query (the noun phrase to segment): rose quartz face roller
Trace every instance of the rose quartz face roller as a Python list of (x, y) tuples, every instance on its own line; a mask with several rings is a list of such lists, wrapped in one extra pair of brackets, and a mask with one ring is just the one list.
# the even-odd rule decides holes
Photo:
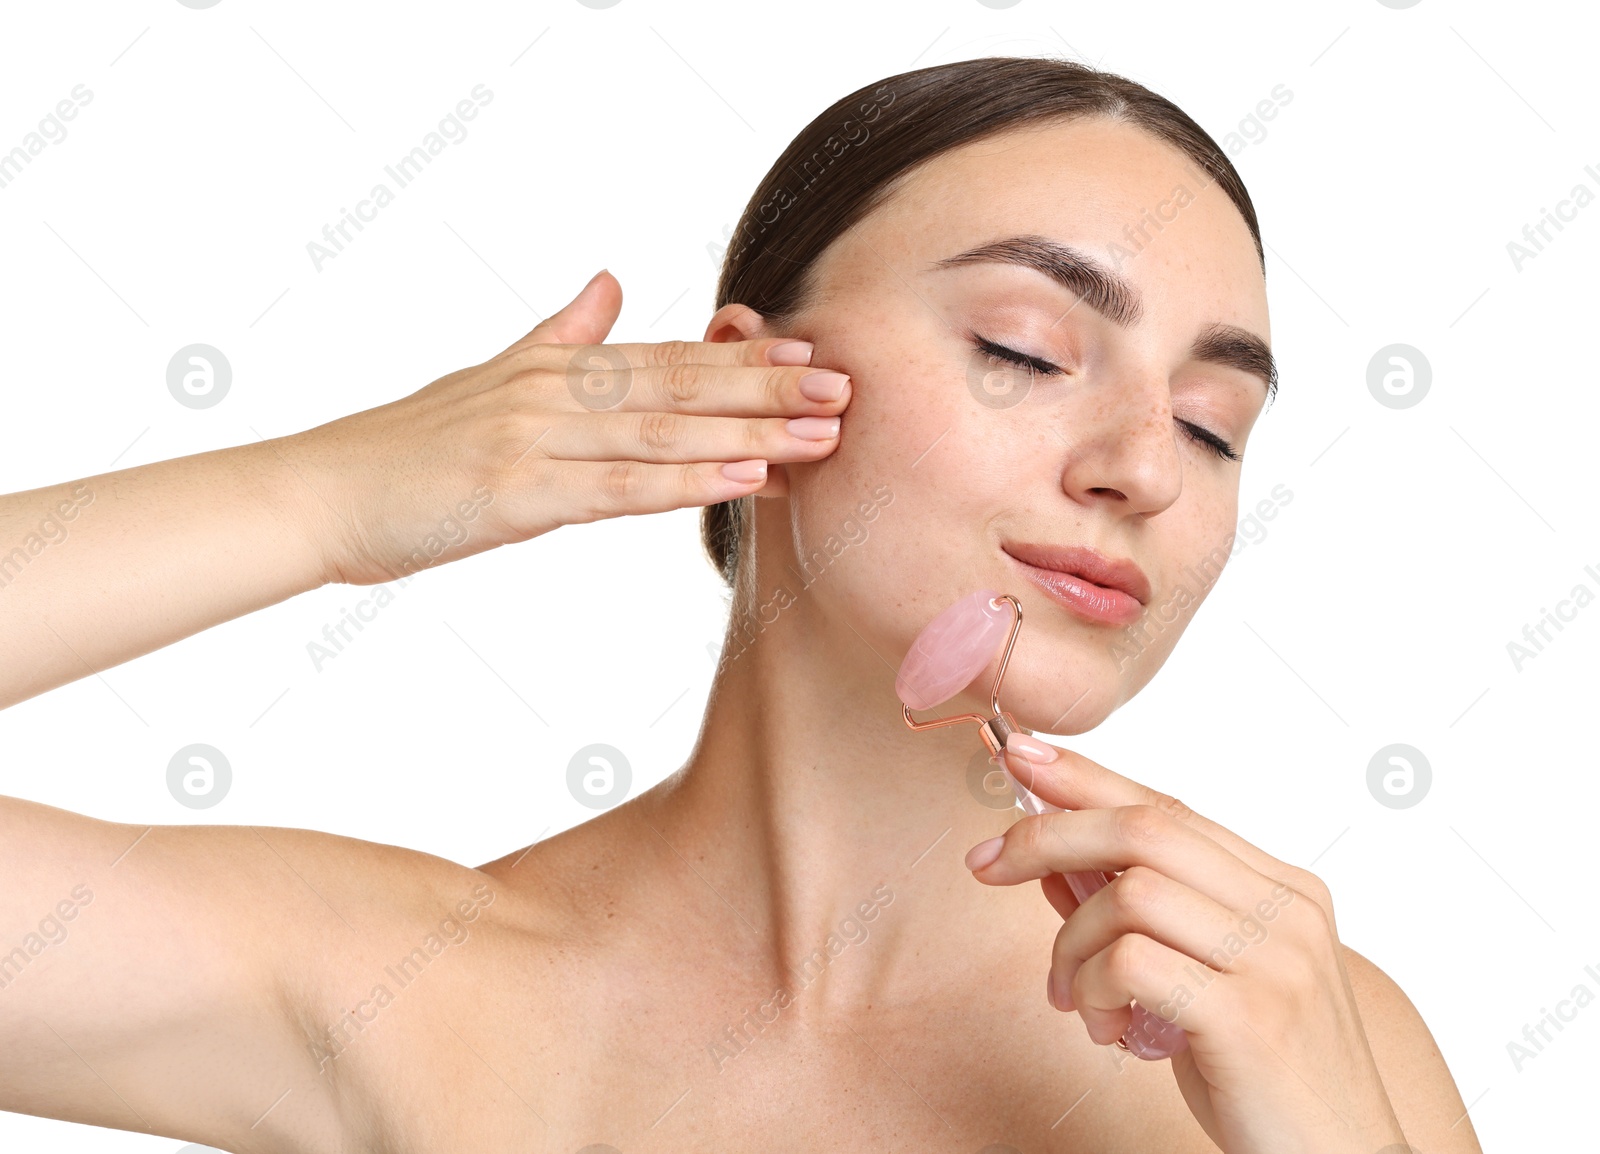
[[(897, 673), (896, 688), (907, 726), (916, 731), (975, 721), (993, 762), (999, 765), (1024, 811), (1032, 815), (1063, 810), (1035, 796), (1011, 772), (1002, 754), (1006, 738), (1012, 732), (1030, 733), (1001, 708), (997, 695), (1021, 624), (1022, 608), (1015, 596), (982, 589), (963, 598), (938, 615), (919, 633)], [(1146, 1061), (1167, 1058), (1187, 1047), (1187, 1037), (1182, 1029), (1134, 1001), (1129, 1029), (1117, 1045)], [(1004, 650), (990, 692), (990, 717), (974, 712), (921, 722), (914, 720), (911, 709), (931, 709), (954, 697), (974, 681), (1004, 641)], [(1065, 873), (1064, 878), (1080, 904), (1109, 882), (1107, 875), (1099, 871)]]

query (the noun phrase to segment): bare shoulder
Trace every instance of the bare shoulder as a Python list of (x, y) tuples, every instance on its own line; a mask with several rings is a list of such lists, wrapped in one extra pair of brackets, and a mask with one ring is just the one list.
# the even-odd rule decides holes
[(350, 974), (366, 972), (377, 959), (391, 959), (400, 946), (417, 946), (440, 953), (479, 926), (486, 926), (507, 904), (490, 913), (501, 888), (489, 873), (420, 850), (309, 830), (251, 827), (236, 832), (242, 850), (251, 850), (277, 868), (281, 924), (276, 931), (279, 943), (301, 963), (300, 972), (312, 978), (304, 992), (313, 1010), (346, 1001)]
[(579, 875), (585, 837), (569, 831), (475, 868), (424, 853), (348, 840), (308, 847), (307, 881), (317, 884), (312, 870), (329, 869), (328, 904), (342, 909), (350, 924), (337, 953), (323, 960), (317, 989), (306, 998), (299, 1029), (304, 1057), (296, 1101), (337, 1103), (342, 1133), (353, 1148), (391, 1152), (455, 1149), (531, 1149), (541, 1144), (576, 1078), (575, 1053), (584, 1034), (586, 1013), (603, 999), (586, 964), (593, 953), (575, 946), (589, 905), (603, 905), (588, 877)]
[(285, 886), (296, 894), (280, 908), (276, 946), (297, 1055), (279, 1100), (264, 1117), (295, 1148), (319, 1148), (303, 1140), (316, 1114), (332, 1112), (341, 1144), (376, 1150), (413, 1150), (430, 1110), (437, 1113), (440, 1084), (451, 1082), (447, 1064), (432, 1060), (441, 1044), (483, 998), (486, 952), (505, 953), (497, 944), (529, 918), (526, 901), (492, 873), (414, 849), (306, 830), (260, 828), (239, 832), (280, 864)]
[(275, 956), (282, 1003), (294, 1017), (293, 1027), (309, 1068), (319, 1068), (330, 1047), (337, 1050), (337, 1023), (351, 1015), (396, 964), (418, 967), (462, 943), (473, 932), (489, 924), (497, 888), (489, 874), (423, 851), (312, 830), (262, 827), (227, 827), (226, 835), (237, 858), (252, 860), (257, 899), (234, 915), (256, 921), (255, 935), (261, 949)]
[(0, 1108), (87, 1124), (137, 1130), (229, 1148), (291, 1148), (311, 1151), (347, 1148), (357, 1121), (318, 1071), (333, 1027), (391, 961), (416, 966), (458, 941), (463, 924), (481, 918), (491, 892), (485, 875), (426, 853), (308, 830), (238, 825), (142, 826), (106, 821), (19, 799), (0, 798), (0, 926), (36, 926), (0, 960)]
[(1457, 1086), (1426, 1023), (1406, 994), (1384, 971), (1356, 951), (1341, 943), (1343, 963), (1376, 1064), (1408, 1143), (1431, 1154), (1481, 1154), (1481, 1149)]

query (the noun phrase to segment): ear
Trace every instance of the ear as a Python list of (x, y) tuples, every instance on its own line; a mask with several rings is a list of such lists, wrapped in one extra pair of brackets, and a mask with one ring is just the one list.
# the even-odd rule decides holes
[[(725, 343), (750, 340), (780, 335), (769, 330), (762, 315), (742, 304), (727, 304), (717, 311), (708, 323), (704, 339), (708, 343)], [(760, 497), (783, 497), (788, 495), (788, 482), (785, 465), (769, 462), (766, 483), (752, 495)]]
[(710, 343), (724, 343), (757, 339), (775, 334), (768, 333), (763, 316), (744, 304), (728, 304), (719, 309), (709, 321), (705, 332), (704, 341)]

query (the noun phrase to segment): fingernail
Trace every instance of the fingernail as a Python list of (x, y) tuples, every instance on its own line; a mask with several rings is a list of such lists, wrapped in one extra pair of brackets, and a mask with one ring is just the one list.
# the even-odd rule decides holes
[(1065, 984), (1057, 982), (1053, 969), (1049, 976), (1048, 983), (1049, 999), (1053, 1007), (1062, 1012), (1070, 1012), (1075, 1008), (1070, 994), (1070, 990)]
[(803, 417), (789, 420), (786, 425), (787, 430), (792, 436), (807, 440), (826, 440), (837, 436), (840, 424), (839, 418)]
[(1005, 746), (1008, 751), (1015, 753), (1035, 763), (1045, 763), (1055, 760), (1058, 756), (1058, 751), (1050, 745), (1016, 731), (1013, 731), (1007, 735)]
[(813, 351), (813, 343), (802, 341), (788, 341), (770, 347), (767, 351), (767, 357), (770, 364), (792, 366), (809, 364)]
[(1055, 984), (1053, 970), (1047, 973), (1047, 1002), (1055, 1009), (1059, 1009), (1055, 999)]
[(764, 479), (767, 472), (767, 462), (761, 458), (724, 464), (721, 468), (722, 474), (728, 479), (737, 483), (748, 483)]
[(818, 371), (807, 374), (799, 380), (799, 390), (804, 397), (815, 402), (829, 402), (838, 400), (843, 394), (845, 386), (849, 378), (847, 374), (831, 371)]
[(971, 848), (965, 858), (965, 863), (968, 869), (975, 871), (986, 866), (995, 860), (999, 856), (1005, 840), (1003, 835), (986, 840)]

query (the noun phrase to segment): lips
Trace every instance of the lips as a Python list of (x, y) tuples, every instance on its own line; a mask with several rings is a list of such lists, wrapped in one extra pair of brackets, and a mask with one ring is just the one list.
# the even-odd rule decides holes
[(1100, 623), (1127, 625), (1137, 620), (1152, 595), (1149, 580), (1136, 563), (1126, 559), (1111, 559), (1088, 547), (1009, 544), (1002, 548), (1022, 569), (1025, 575), (1055, 600), (1087, 619)]

